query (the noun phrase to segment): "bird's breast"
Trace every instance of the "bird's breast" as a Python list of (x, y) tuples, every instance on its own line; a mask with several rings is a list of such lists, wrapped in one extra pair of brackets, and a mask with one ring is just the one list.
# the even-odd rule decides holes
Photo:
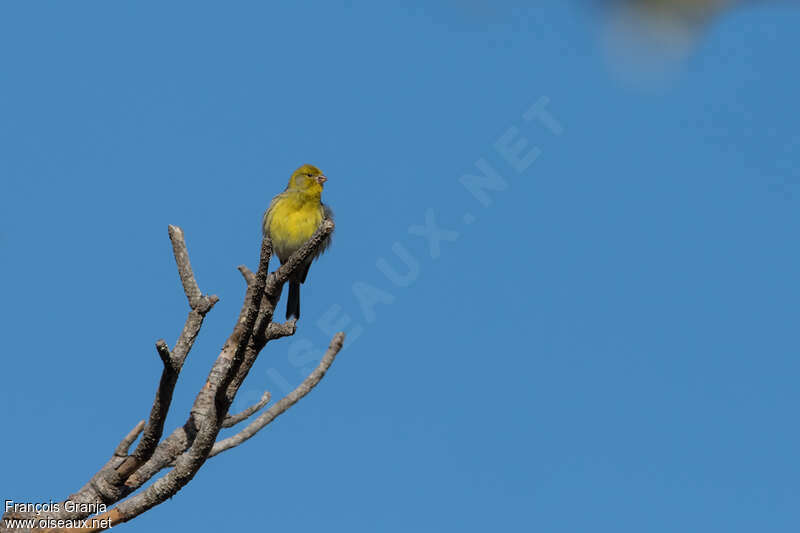
[(316, 231), (323, 219), (324, 215), (322, 207), (319, 203), (307, 202), (298, 203), (287, 199), (276, 203), (270, 215), (269, 233), (272, 239), (274, 249), (282, 262), (286, 261), (290, 255), (304, 244)]

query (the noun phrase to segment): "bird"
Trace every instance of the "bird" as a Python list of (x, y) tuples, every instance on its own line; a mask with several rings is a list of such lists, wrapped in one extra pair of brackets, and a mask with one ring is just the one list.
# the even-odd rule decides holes
[[(325, 219), (333, 219), (333, 211), (321, 201), (321, 195), (327, 178), (318, 167), (305, 163), (292, 173), (287, 188), (273, 198), (264, 214), (262, 227), (264, 235), (270, 237), (274, 251), (282, 265), (311, 237)], [(330, 233), (322, 242), (315, 253), (296, 269), (289, 279), (289, 289), (286, 312), (286, 319), (300, 319), (300, 285), (305, 282), (311, 263), (330, 246), (331, 238)]]

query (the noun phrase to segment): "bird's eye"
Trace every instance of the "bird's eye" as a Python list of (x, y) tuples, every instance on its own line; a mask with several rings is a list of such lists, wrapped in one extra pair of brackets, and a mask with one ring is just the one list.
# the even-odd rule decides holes
[(308, 172), (307, 177), (311, 178), (313, 176), (311, 175), (313, 174), (309, 173)]

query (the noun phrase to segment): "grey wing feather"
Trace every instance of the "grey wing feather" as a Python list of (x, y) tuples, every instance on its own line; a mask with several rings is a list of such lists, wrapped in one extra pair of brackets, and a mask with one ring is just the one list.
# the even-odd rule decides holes
[[(332, 233), (330, 233), (321, 244), (316, 253), (314, 257), (318, 257), (330, 246), (332, 238)], [(323, 210), (325, 219), (329, 219), (333, 221), (334, 217), (332, 209), (326, 204), (321, 203)]]

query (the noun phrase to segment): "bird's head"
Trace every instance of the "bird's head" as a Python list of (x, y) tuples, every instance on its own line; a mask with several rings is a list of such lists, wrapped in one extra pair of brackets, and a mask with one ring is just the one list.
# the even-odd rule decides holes
[(290, 179), (288, 187), (290, 189), (297, 190), (309, 194), (314, 194), (318, 195), (322, 193), (323, 184), (328, 180), (317, 167), (306, 163), (294, 171)]

